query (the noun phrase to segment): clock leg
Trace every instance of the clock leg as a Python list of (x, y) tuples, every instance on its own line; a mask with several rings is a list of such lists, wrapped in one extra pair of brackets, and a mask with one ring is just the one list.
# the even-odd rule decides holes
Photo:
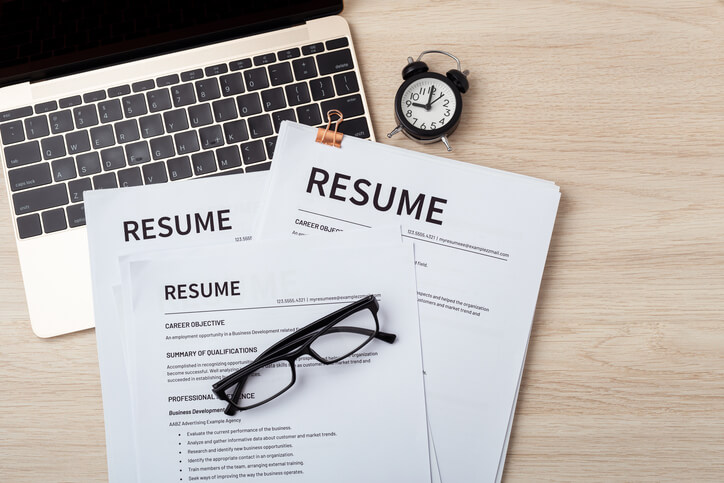
[(441, 139), (441, 140), (446, 147), (448, 152), (452, 151), (453, 150), (449, 143), (449, 142), (446, 136), (442, 136)]
[(402, 129), (401, 125), (398, 125), (394, 130), (387, 134), (387, 137), (390, 138), (401, 131)]

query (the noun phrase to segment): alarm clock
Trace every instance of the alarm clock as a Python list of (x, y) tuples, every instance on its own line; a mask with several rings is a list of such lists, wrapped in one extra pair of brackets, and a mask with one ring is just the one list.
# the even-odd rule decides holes
[[(452, 151), (448, 138), (458, 126), (462, 111), (462, 94), (469, 89), (468, 71), (462, 71), (459, 59), (448, 52), (437, 50), (429, 50), (421, 53), (414, 62), (412, 57), (408, 57), (408, 63), (402, 70), (403, 83), (399, 88), (395, 97), (394, 110), (397, 127), (387, 135), (388, 139), (399, 132), (420, 143), (443, 142), (448, 151)], [(429, 67), (420, 59), (425, 55), (433, 53), (442, 54), (450, 57), (456, 61), (458, 69), (452, 69), (444, 75), (434, 72), (429, 72)]]

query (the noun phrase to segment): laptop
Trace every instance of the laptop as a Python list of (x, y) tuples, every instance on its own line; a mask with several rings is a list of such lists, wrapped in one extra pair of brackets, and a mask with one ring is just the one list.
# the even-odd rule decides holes
[(230, 0), (155, 2), (113, 2), (0, 0), (0, 158), (12, 221), (32, 328), (38, 337), (50, 337), (94, 327), (83, 195), (84, 191), (158, 183), (168, 183), (221, 174), (233, 174), (270, 169), (279, 125), (285, 119), (316, 126), (327, 124), (326, 111), (339, 108), (345, 119), (340, 128), (345, 134), (374, 139), (349, 26), (338, 14), (342, 9), (342, 0), (281, 1), (271, 0), (241, 2)]

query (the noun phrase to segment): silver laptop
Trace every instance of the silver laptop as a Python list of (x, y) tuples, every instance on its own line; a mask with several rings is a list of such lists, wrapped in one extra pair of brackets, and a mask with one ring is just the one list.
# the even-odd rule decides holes
[(270, 167), (280, 121), (293, 120), (310, 125), (323, 125), (329, 109), (340, 109), (345, 116), (342, 132), (364, 138), (374, 138), (348, 24), (338, 14), (343, 1), (235, 1), (112, 2), (0, 0), (0, 157), (12, 219), (33, 332), (43, 338), (94, 327), (83, 199), (85, 191), (192, 179), (196, 177), (264, 170)]

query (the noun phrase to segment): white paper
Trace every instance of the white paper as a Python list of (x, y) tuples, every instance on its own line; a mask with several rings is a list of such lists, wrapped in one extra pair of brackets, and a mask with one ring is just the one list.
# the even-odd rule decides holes
[[(495, 481), (499, 475), (537, 296), (560, 195), (557, 187), (551, 183), (419, 154), (346, 136), (340, 150), (314, 142), (316, 130), (286, 121), (282, 127), (275, 151), (275, 161), (258, 234), (260, 240), (298, 234), (325, 233), (398, 221), (403, 225), (403, 236), (415, 243), (419, 302), (429, 424), (442, 482)], [(375, 191), (379, 190), (378, 207), (374, 207)]]
[[(135, 455), (131, 398), (124, 352), (124, 331), (116, 305), (115, 287), (121, 283), (118, 261), (119, 257), (145, 250), (158, 250), (188, 246), (198, 246), (200, 250), (214, 250), (209, 245), (250, 239), (260, 200), (269, 174), (262, 172), (194, 180), (187, 183), (170, 183), (148, 186), (86, 192), (85, 199), (93, 291), (94, 312), (103, 398), (109, 478), (110, 483), (125, 483), (135, 481)], [(205, 217), (210, 211), (215, 218), (213, 230), (209, 223), (197, 233), (195, 226), (187, 235), (162, 236), (168, 231), (158, 226), (158, 220), (163, 217), (181, 216), (181, 232), (186, 232), (185, 215), (199, 213)], [(132, 223), (124, 227), (124, 222), (136, 222), (138, 227), (134, 232)], [(143, 231), (143, 220), (153, 220), (146, 223), (145, 239)], [(224, 221), (220, 227), (218, 217), (219, 211)]]
[[(139, 481), (164, 481), (172, 474), (191, 480), (215, 479), (316, 482), (325, 481), (366, 482), (430, 481), (430, 472), (413, 254), (411, 246), (400, 244), (346, 246), (330, 238), (313, 243), (309, 240), (243, 244), (198, 254), (184, 250), (146, 260), (129, 260), (123, 270), (127, 320), (134, 328), (136, 416)], [(380, 330), (398, 334), (393, 345), (374, 339), (346, 362), (324, 366), (307, 357), (297, 360), (297, 382), (287, 393), (263, 406), (228, 417), (221, 412), (226, 404), (212, 396), (211, 384), (254, 359), (261, 351), (293, 331), (369, 293), (378, 294)], [(238, 283), (238, 294), (180, 300), (168, 295), (170, 287), (208, 281)], [(212, 325), (198, 327), (203, 320)]]

